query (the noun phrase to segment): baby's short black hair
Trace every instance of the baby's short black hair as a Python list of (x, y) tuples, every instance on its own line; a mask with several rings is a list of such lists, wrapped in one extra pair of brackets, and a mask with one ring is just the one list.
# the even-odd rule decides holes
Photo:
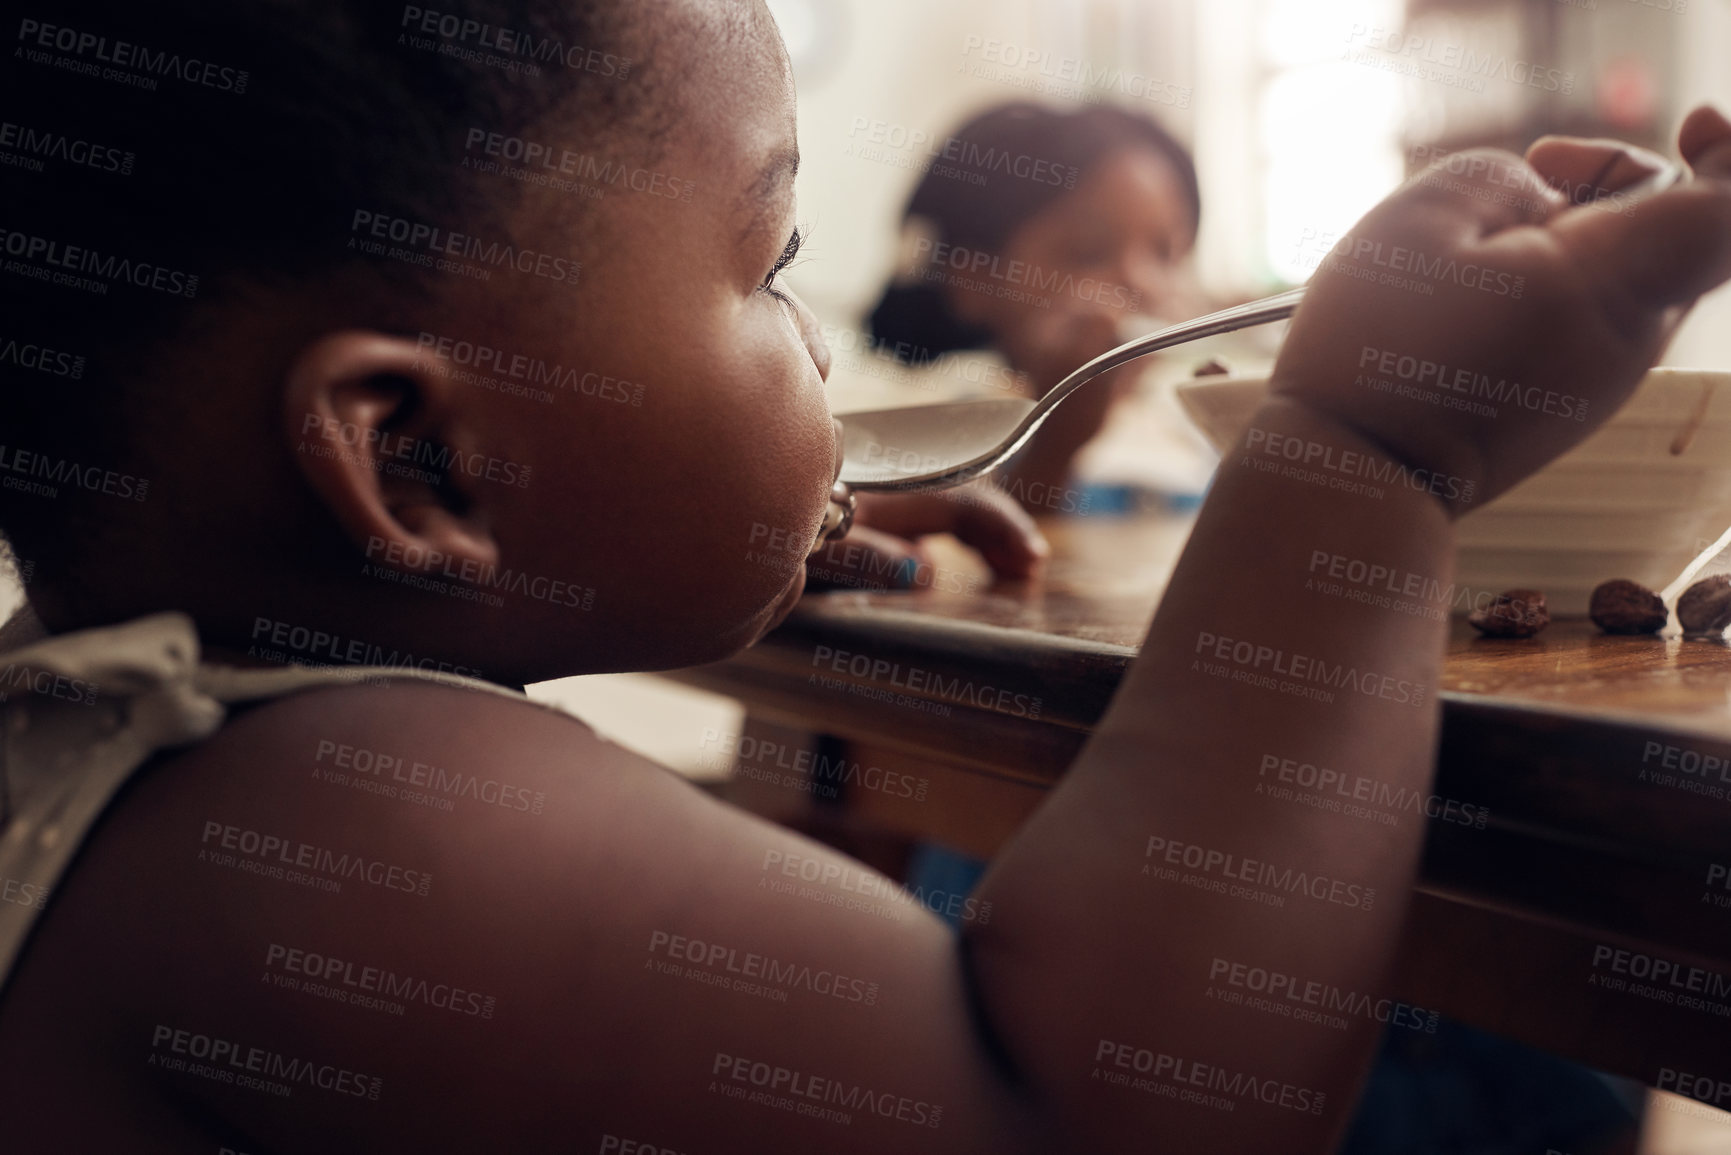
[(556, 110), (592, 141), (634, 120), (652, 137), (645, 65), (626, 48), (630, 0), (429, 0), (417, 5), (357, 0), (44, 0), (10, 27), (12, 45), (0, 64), (0, 445), (0, 527), (41, 579), (55, 580), (76, 563), (81, 521), (101, 517), (116, 494), (94, 492), (136, 466), (132, 431), (143, 407), (172, 402), (139, 389), (157, 349), (192, 334), (212, 303), (232, 302), (251, 285), (298, 281), (360, 265), (411, 292), (418, 276), (411, 265), (367, 258), (354, 247), (359, 211), (445, 228), (496, 225), (513, 200), (510, 181), (477, 179), (466, 167), (477, 131), (522, 139)]

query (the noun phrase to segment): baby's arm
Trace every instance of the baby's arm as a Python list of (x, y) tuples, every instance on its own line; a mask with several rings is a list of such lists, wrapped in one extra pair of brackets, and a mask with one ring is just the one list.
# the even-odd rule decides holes
[[(1445, 620), (1407, 611), (1450, 608), (1452, 521), (1558, 455), (1611, 415), (1660, 352), (1684, 305), (1731, 274), (1731, 126), (1704, 111), (1689, 119), (1682, 145), (1700, 180), (1618, 215), (1607, 207), (1570, 210), (1513, 155), (1477, 154), (1476, 178), (1453, 185), (1415, 181), (1371, 213), (1313, 281), (1275, 373), (1276, 393), (1226, 460), (1138, 661), (1076, 768), (1005, 853), (978, 893), (1003, 912), (988, 926), (967, 929), (984, 1000), (1021, 1073), (1096, 1151), (1137, 1150), (1137, 1136), (1175, 1137), (1175, 1151), (1321, 1151), (1344, 1124), (1380, 1024), (1361, 1012), (1342, 1032), (1283, 1013), (1336, 1006), (1332, 991), (1378, 1000), (1424, 831), (1410, 809), (1392, 827), (1305, 804), (1302, 765), (1333, 771), (1374, 799), (1429, 795)], [(1540, 403), (1484, 418), (1378, 389), (1385, 354), (1439, 366), (1476, 373), (1519, 383)], [(1189, 1085), (1212, 1093), (1244, 1075), (1281, 1086), (1282, 1102), (1216, 1111), (1169, 1097)], [(1597, 146), (1551, 142), (1533, 153), (1547, 173), (1603, 159)], [(1262, 991), (1274, 1013), (1219, 1001), (1255, 997), (1251, 968), (1292, 979), (1291, 988)], [(1067, 958), (1090, 978), (1053, 985)], [(1327, 1095), (1316, 1115), (1287, 1087)], [(1386, 594), (1387, 606), (1350, 596)]]
[[(1429, 493), (1387, 484), (1380, 499), (1291, 480), (1262, 468), (1289, 464), (1263, 446), (1320, 445), (1336, 460), (1387, 455), (1340, 423), (1297, 403), (1272, 402), (1257, 415), (1250, 440), (1227, 456), (1139, 659), (1079, 763), (1002, 857), (978, 893), (1002, 912), (989, 926), (967, 928), (987, 1005), (1002, 1009), (999, 1028), (1031, 1084), (1046, 1088), (1092, 1151), (1136, 1151), (1133, 1136), (1160, 1135), (1173, 1151), (1322, 1151), (1350, 1113), (1357, 1085), (1382, 1026), (1372, 1015), (1329, 1012), (1346, 1030), (1220, 1001), (1262, 995), (1275, 1011), (1329, 1011), (1324, 989), (1378, 1001), (1423, 837), (1423, 820), (1386, 797), (1429, 793), (1436, 731), (1435, 691), (1446, 630), (1446, 600), (1436, 616), (1393, 613), (1320, 592), (1337, 557), (1448, 586), (1453, 534), (1444, 506)], [(1345, 783), (1371, 782), (1400, 820), (1392, 827), (1304, 804), (1316, 784), (1301, 765), (1339, 773)], [(1272, 1107), (1213, 1083), (1214, 1073), (1238, 1088), (1244, 1076), (1279, 1087)], [(1300, 999), (1248, 977), (1253, 970), (1290, 977)], [(1236, 1105), (1219, 1109), (1167, 1097), (1190, 1088)], [(1051, 977), (1066, 956), (1088, 977), (1054, 986)]]

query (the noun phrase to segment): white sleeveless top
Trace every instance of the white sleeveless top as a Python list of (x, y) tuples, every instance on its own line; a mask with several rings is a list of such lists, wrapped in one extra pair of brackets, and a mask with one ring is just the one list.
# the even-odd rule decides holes
[[(27, 608), (0, 632), (0, 995), (31, 932), (88, 833), (129, 777), (160, 750), (196, 743), (215, 733), (224, 722), (227, 704), (275, 698), (306, 689), (391, 678), (427, 681), (499, 694), (529, 703), (522, 693), (468, 677), (407, 667), (362, 667), (250, 669), (200, 664), (198, 639), (192, 619), (178, 612), (147, 616), (122, 625), (47, 637)], [(33, 632), (44, 640), (9, 649)]]

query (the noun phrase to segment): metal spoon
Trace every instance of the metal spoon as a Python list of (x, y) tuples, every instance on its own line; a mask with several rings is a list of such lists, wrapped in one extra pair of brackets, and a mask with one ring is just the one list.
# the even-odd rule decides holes
[(992, 471), (1016, 453), (1063, 400), (1092, 378), (1146, 354), (1194, 340), (1291, 317), (1304, 292), (1302, 287), (1264, 299), (1223, 310), (1134, 339), (1078, 368), (1037, 402), (1024, 398), (961, 402), (839, 414), (843, 430), (843, 465), (810, 556), (816, 556), (826, 545), (845, 536), (853, 520), (856, 492), (903, 493), (940, 490), (962, 485)]
[[(843, 427), (843, 466), (829, 513), (812, 552), (845, 534), (852, 517), (852, 492), (906, 493), (947, 489), (965, 484), (998, 468), (1022, 448), (1053, 410), (1085, 383), (1106, 372), (1145, 355), (1193, 341), (1292, 317), (1305, 293), (1302, 287), (1178, 324), (1128, 342), (1092, 360), (1065, 377), (1038, 402), (1023, 398), (961, 402), (839, 414)], [(1668, 190), (1687, 176), (1685, 168), (1667, 163), (1664, 168), (1619, 191), (1627, 202)]]
[(1003, 464), (1022, 447), (1057, 406), (1090, 379), (1142, 356), (1191, 341), (1291, 317), (1303, 295), (1303, 287), (1175, 325), (1123, 344), (1076, 369), (1037, 402), (1024, 398), (962, 402), (840, 414), (844, 435), (841, 481), (857, 492), (912, 492), (946, 489), (972, 481)]
[[(945, 489), (964, 484), (998, 468), (1023, 446), (1053, 410), (1087, 381), (1139, 357), (1195, 340), (1292, 317), (1306, 290), (1299, 288), (1197, 318), (1128, 342), (1080, 366), (1037, 402), (1022, 398), (961, 402), (840, 414), (844, 433), (842, 482), (857, 492), (912, 492)], [(1686, 173), (1680, 166), (1671, 165), (1619, 191), (1626, 203), (1673, 187)]]

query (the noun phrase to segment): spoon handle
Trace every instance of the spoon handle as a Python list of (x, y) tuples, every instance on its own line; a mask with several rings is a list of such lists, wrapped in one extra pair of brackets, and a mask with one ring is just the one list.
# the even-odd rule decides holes
[(1301, 286), (1288, 291), (1193, 319), (1130, 341), (1086, 363), (1059, 382), (1041, 401), (1018, 428), (1010, 452), (1018, 448), (1057, 404), (1081, 385), (1097, 376), (1145, 355), (1201, 339), (1290, 318), (1304, 296), (1305, 288)]
[(1084, 364), (1064, 378), (1033, 407), (1007, 439), (981, 455), (947, 470), (910, 477), (851, 483), (855, 492), (912, 492), (940, 490), (962, 485), (998, 467), (1019, 450), (1050, 414), (1072, 392), (1095, 377), (1145, 355), (1196, 340), (1291, 317), (1304, 293), (1302, 286), (1283, 293), (1209, 314), (1132, 340)]

